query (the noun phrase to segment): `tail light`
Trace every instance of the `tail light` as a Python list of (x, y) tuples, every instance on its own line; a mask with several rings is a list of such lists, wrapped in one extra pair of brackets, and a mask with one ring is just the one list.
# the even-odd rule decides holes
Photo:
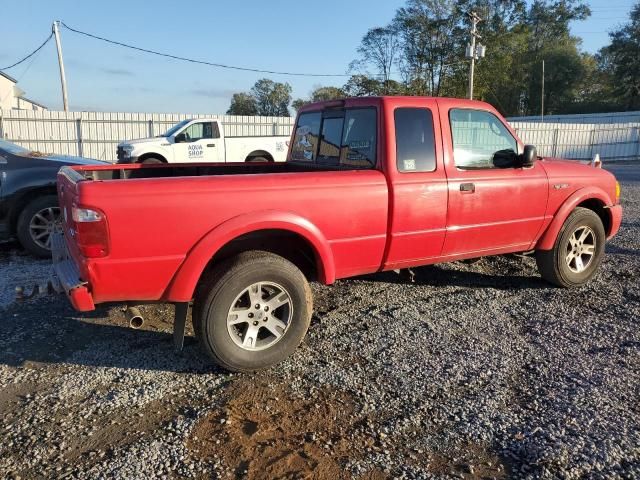
[(101, 212), (94, 209), (79, 207), (74, 205), (72, 208), (72, 217), (75, 228), (74, 237), (76, 243), (82, 255), (88, 258), (95, 258), (104, 257), (109, 254), (109, 240), (107, 223), (105, 215)]

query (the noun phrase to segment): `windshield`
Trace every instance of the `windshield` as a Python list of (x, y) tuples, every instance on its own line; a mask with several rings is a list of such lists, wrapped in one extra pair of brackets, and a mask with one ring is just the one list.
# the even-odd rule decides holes
[(187, 124), (193, 120), (189, 119), (188, 120), (184, 120), (175, 125), (168, 130), (162, 135), (160, 136), (166, 137), (170, 137), (174, 135), (182, 128)]
[(0, 140), (0, 150), (16, 155), (24, 155), (30, 152), (29, 150), (20, 146), (4, 140)]

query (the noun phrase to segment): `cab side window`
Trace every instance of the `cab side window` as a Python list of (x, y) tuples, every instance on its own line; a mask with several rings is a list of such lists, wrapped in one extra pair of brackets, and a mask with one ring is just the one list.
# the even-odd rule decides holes
[(213, 127), (211, 122), (199, 122), (191, 125), (185, 129), (182, 133), (184, 133), (187, 141), (196, 141), (202, 139), (206, 139), (217, 138), (213, 136)]
[(452, 109), (449, 114), (452, 136), (454, 161), (457, 168), (464, 169), (486, 169), (497, 168), (494, 160), (506, 154), (517, 152), (517, 142), (506, 127), (494, 114), (485, 111), (466, 109)]
[(430, 172), (436, 169), (435, 141), (432, 114), (430, 110), (423, 108), (397, 108), (394, 113), (396, 144), (396, 163), (399, 172)]

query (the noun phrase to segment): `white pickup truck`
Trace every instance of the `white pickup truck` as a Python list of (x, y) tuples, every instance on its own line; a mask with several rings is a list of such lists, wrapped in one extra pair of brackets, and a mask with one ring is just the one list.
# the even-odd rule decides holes
[(117, 147), (117, 163), (184, 163), (203, 162), (207, 163), (222, 162), (275, 162), (285, 161), (289, 142), (289, 136), (225, 137), (223, 126), (218, 120), (203, 118), (185, 120), (175, 125), (162, 135), (157, 137), (123, 141)]

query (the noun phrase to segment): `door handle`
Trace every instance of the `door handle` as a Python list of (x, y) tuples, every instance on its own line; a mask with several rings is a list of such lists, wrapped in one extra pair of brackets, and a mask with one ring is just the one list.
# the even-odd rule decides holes
[(467, 192), (471, 193), (475, 192), (475, 184), (473, 183), (461, 183), (460, 186), (460, 191), (463, 192)]
[(207, 147), (215, 147), (215, 144), (207, 144)]

